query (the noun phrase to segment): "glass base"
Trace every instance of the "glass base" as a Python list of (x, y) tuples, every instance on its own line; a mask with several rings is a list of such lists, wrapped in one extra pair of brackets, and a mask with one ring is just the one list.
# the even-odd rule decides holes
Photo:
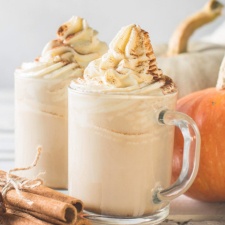
[(83, 217), (89, 220), (92, 224), (93, 225), (141, 225), (147, 225), (158, 224), (164, 221), (169, 214), (169, 205), (168, 205), (154, 214), (152, 214), (147, 216), (131, 218), (123, 218), (115, 217), (104, 215), (95, 214), (87, 211), (84, 211), (84, 213)]

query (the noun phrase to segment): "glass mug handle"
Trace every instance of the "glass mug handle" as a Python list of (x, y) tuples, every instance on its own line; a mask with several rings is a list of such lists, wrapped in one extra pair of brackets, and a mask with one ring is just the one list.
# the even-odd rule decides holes
[(172, 200), (176, 198), (182, 194), (190, 187), (194, 180), (197, 174), (199, 165), (200, 153), (200, 134), (198, 128), (196, 124), (190, 117), (185, 114), (176, 111), (166, 110), (162, 110), (158, 115), (158, 120), (160, 124), (169, 125), (173, 125), (177, 126), (180, 130), (183, 136), (184, 140), (183, 159), (183, 163), (180, 175), (179, 176), (175, 183), (174, 183), (169, 187), (165, 189), (159, 188), (155, 193), (153, 200), (154, 203), (158, 203)]

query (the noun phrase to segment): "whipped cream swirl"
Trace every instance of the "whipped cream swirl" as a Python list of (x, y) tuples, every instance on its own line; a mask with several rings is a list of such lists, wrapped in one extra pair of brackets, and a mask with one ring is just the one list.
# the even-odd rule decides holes
[(102, 56), (102, 57), (91, 62), (85, 70), (83, 79), (76, 80), (71, 83), (71, 87), (77, 89), (77, 88), (88, 91), (107, 92), (129, 92), (142, 94), (144, 93), (153, 92), (165, 94), (171, 92), (175, 89), (173, 81), (168, 77), (163, 75), (161, 70), (157, 67), (156, 60), (149, 37), (148, 33), (140, 28), (139, 26), (133, 24), (122, 28), (110, 44), (108, 52)]
[(58, 78), (63, 79), (81, 77), (83, 74), (84, 67), (91, 61), (99, 57), (107, 51), (107, 45), (97, 39), (97, 32), (88, 26), (86, 21), (84, 19), (77, 17), (72, 17), (68, 22), (64, 24), (59, 28), (57, 33), (58, 39), (50, 41), (44, 48), (40, 57), (39, 57), (33, 62), (23, 63), (20, 68), (16, 70), (15, 74), (20, 76), (27, 77), (50, 79)]
[(58, 37), (65, 45), (70, 46), (75, 50), (74, 56), (76, 61), (83, 67), (87, 66), (89, 62), (100, 57), (105, 53), (107, 52), (108, 48), (106, 43), (100, 41), (97, 37), (98, 31), (94, 30), (88, 25), (87, 21), (79, 17), (72, 17), (69, 21), (65, 23), (59, 28), (57, 33)]

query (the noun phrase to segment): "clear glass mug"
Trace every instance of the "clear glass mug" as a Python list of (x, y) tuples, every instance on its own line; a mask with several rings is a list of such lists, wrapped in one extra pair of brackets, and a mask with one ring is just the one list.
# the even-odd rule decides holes
[[(181, 195), (189, 188), (197, 174), (200, 154), (200, 137), (198, 129), (194, 121), (186, 115), (175, 111), (177, 97), (177, 93), (160, 96), (134, 95), (94, 93), (86, 93), (75, 89), (69, 88), (68, 100), (69, 106), (68, 124), (69, 128), (69, 194), (80, 199), (84, 202), (87, 217), (95, 224), (154, 224), (159, 223), (165, 219), (169, 213), (170, 201)], [(183, 168), (177, 181), (171, 185), (172, 162), (173, 153), (174, 131), (175, 126), (179, 127), (184, 137), (184, 147)]]

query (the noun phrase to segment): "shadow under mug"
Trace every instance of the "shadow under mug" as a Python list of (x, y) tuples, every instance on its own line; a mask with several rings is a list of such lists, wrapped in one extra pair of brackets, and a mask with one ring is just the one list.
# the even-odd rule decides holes
[[(177, 93), (158, 96), (93, 93), (88, 93), (69, 88), (69, 113), (68, 117), (69, 129), (69, 194), (82, 200), (85, 207), (85, 217), (89, 219), (95, 224), (156, 224), (162, 222), (169, 214), (170, 201), (176, 198), (185, 192), (193, 182), (198, 170), (200, 150), (200, 137), (198, 129), (194, 121), (186, 115), (175, 111), (177, 97)], [(179, 128), (184, 138), (183, 166), (179, 177), (175, 183), (171, 185), (172, 163), (174, 139), (174, 126)]]

